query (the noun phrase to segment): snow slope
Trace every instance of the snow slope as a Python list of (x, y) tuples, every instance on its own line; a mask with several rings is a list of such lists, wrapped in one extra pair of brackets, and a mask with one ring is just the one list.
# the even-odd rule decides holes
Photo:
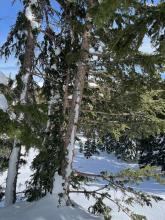
[[(39, 201), (31, 203), (25, 202), (19, 202), (13, 206), (9, 208), (0, 208), (0, 220), (16, 220), (20, 219), (25, 220), (77, 220), (94, 219), (103, 220), (103, 217), (96, 217), (92, 216), (86, 211), (90, 205), (94, 203), (93, 199), (88, 200), (81, 194), (71, 193), (71, 199), (80, 206), (75, 208), (71, 207), (63, 207), (57, 208), (58, 204), (57, 200), (52, 196), (48, 196), (44, 198)], [(135, 169), (138, 167), (137, 164), (131, 163), (127, 163), (120, 160), (116, 159), (114, 155), (108, 155), (105, 153), (98, 155), (94, 155), (89, 159), (85, 159), (83, 155), (78, 152), (78, 146), (76, 150), (76, 155), (73, 166), (74, 166), (74, 169), (84, 172), (93, 173), (100, 173), (100, 171), (105, 170), (113, 172), (117, 172), (123, 169), (128, 168)], [(152, 207), (142, 207), (136, 204), (132, 208), (135, 213), (141, 214), (146, 216), (148, 220), (165, 220), (165, 202), (163, 201), (157, 203), (154, 202)], [(20, 173), (18, 179), (18, 186), (17, 184), (18, 191), (24, 190), (26, 181), (29, 177), (32, 172), (29, 167), (32, 160), (34, 156), (37, 152), (31, 149), (28, 156), (28, 163), (20, 169)], [(152, 193), (161, 196), (165, 199), (165, 187), (151, 180), (143, 183), (135, 187), (144, 191)], [(112, 214), (112, 220), (128, 220), (129, 218), (123, 213), (118, 211), (117, 207), (113, 203), (106, 201), (111, 208), (113, 209)], [(91, 183), (86, 187), (91, 190), (95, 189), (103, 184), (101, 181), (98, 183)], [(111, 195), (116, 198), (121, 198), (121, 192), (117, 191), (111, 190)], [(0, 182), (3, 180), (4, 183), (4, 176), (2, 179), (0, 176)]]
[[(113, 154), (109, 155), (105, 153), (101, 153), (101, 154), (96, 156), (96, 155), (93, 156), (89, 159), (84, 158), (83, 154), (77, 153), (77, 155), (74, 161), (74, 168), (79, 171), (84, 172), (98, 174), (102, 171), (106, 171), (104, 170), (114, 173), (116, 173), (124, 169), (130, 168), (131, 169), (137, 169), (138, 167), (139, 166), (135, 163), (127, 163), (123, 161), (116, 158)], [(161, 185), (153, 180), (149, 180), (133, 187), (143, 191), (150, 193), (154, 193), (158, 195), (159, 195), (165, 199), (165, 186), (163, 185)]]
[(9, 208), (4, 208), (0, 210), (0, 220), (51, 220), (86, 220), (84, 219), (93, 220), (98, 220), (102, 219), (91, 215), (85, 211), (80, 207), (76, 205), (76, 207), (57, 207), (58, 203), (54, 197), (50, 195), (47, 196), (39, 201), (31, 203), (23, 202), (16, 203), (16, 204)]
[[(131, 208), (131, 209), (134, 213), (139, 214), (146, 216), (147, 220), (165, 220), (165, 202), (161, 201), (163, 202), (155, 203), (157, 202), (153, 202), (152, 207), (146, 207), (148, 206), (142, 207), (136, 204), (132, 207)], [(130, 220), (130, 218), (124, 213), (118, 210), (118, 208), (111, 202), (107, 201), (106, 203), (112, 208), (112, 214), (111, 212), (112, 218), (112, 220)], [(71, 197), (73, 201), (80, 205), (85, 209), (87, 209), (92, 203), (93, 205), (93, 199), (87, 200), (82, 194), (78, 195), (79, 194), (73, 194)], [(121, 198), (121, 193), (119, 192), (112, 191), (111, 195), (115, 197), (116, 198)], [(96, 187), (92, 186), (90, 188), (91, 190), (95, 188)]]
[[(114, 172), (115, 173), (127, 168), (135, 169), (139, 166), (135, 163), (127, 163), (123, 161), (118, 159), (113, 155), (108, 155), (105, 153), (96, 156), (96, 155), (93, 156), (89, 159), (85, 159), (83, 155), (77, 152), (77, 156), (74, 161), (74, 165), (75, 169), (80, 171), (82, 172), (95, 173), (99, 174), (101, 171), (106, 170), (110, 172)], [(139, 214), (147, 216), (147, 220), (165, 220), (165, 202), (163, 201), (162, 201), (158, 203), (154, 202), (152, 203), (152, 207), (146, 207), (148, 206), (140, 207), (142, 206), (136, 204), (132, 207), (130, 207), (133, 212)], [(160, 196), (164, 199), (165, 199), (165, 186), (158, 183), (153, 180), (150, 180), (134, 186), (137, 190), (140, 190)], [(93, 199), (87, 200), (84, 196), (83, 194), (75, 194), (75, 193), (71, 195), (72, 200), (74, 200), (77, 204), (81, 205), (84, 209), (88, 209), (89, 206), (94, 203)], [(130, 219), (127, 215), (122, 212), (119, 212), (117, 207), (112, 202), (108, 201), (105, 202), (112, 208), (112, 220), (130, 220)], [(120, 191), (111, 190), (111, 194), (112, 198), (117, 198), (121, 199), (122, 195)], [(102, 184), (101, 180), (99, 183), (95, 184), (96, 183), (89, 184), (87, 188), (90, 190), (93, 190), (102, 185)]]

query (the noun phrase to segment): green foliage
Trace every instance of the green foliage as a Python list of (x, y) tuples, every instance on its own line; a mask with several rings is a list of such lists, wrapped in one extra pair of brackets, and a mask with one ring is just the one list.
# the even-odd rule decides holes
[(12, 144), (6, 137), (3, 141), (1, 138), (0, 143), (0, 173), (6, 171), (6, 170), (8, 167), (8, 161), (10, 154), (10, 150), (12, 146)]
[(98, 26), (99, 24), (99, 27), (105, 23), (109, 18), (116, 19), (117, 10), (121, 12), (127, 12), (127, 14), (130, 8), (131, 10), (132, 5), (137, 4), (137, 1), (123, 0), (122, 1), (118, 0), (115, 1), (111, 0), (102, 0), (99, 6), (99, 3), (97, 9), (95, 8), (93, 8), (93, 13), (95, 16), (95, 21)]
[[(37, 199), (52, 191), (55, 171), (64, 176), (67, 163), (66, 157), (67, 153), (65, 143), (69, 118), (70, 106), (68, 96), (74, 94), (75, 77), (80, 63), (86, 66), (87, 72), (85, 79), (85, 88), (82, 99), (79, 127), (79, 131), (83, 132), (89, 139), (85, 146), (88, 157), (98, 151), (96, 144), (102, 147), (101, 139), (109, 132), (114, 139), (121, 140), (123, 134), (133, 138), (155, 134), (159, 134), (165, 131), (165, 103), (164, 82), (160, 77), (164, 69), (164, 37), (159, 33), (164, 30), (165, 22), (164, 3), (151, 7), (147, 5), (146, 1), (126, 0), (122, 1), (106, 0), (91, 7), (87, 1), (57, 1), (61, 6), (61, 10), (57, 12), (48, 0), (37, 8), (33, 4), (32, 9), (38, 19), (44, 15), (41, 40), (37, 39), (38, 31), (33, 29), (32, 33), (37, 41), (35, 46), (38, 50), (32, 58), (33, 66), (30, 70), (44, 79), (44, 84), (41, 90), (35, 86), (32, 77), (28, 87), (28, 93), (31, 88), (31, 95), (38, 101), (21, 105), (19, 101), (20, 95), (25, 87), (22, 77), (26, 73), (23, 66), (27, 44), (27, 36), (25, 32), (29, 27), (29, 22), (24, 13), (19, 13), (16, 24), (12, 29), (6, 42), (1, 49), (1, 54), (7, 58), (14, 52), (15, 57), (20, 61), (21, 68), (17, 77), (17, 88), (9, 93), (11, 104), (13, 100), (15, 104), (10, 106), (10, 110), (16, 113), (16, 120), (10, 120), (9, 113), (0, 112), (1, 133), (6, 133), (10, 139), (17, 138), (25, 147), (38, 146), (39, 153), (33, 161), (32, 166), (34, 173), (28, 183), (26, 195), (30, 201)], [(104, 189), (91, 191), (81, 190), (87, 197), (92, 196), (97, 201), (89, 210), (95, 214), (103, 214), (105, 219), (111, 219), (111, 210), (103, 201), (107, 199), (116, 204), (117, 207), (133, 219), (145, 219), (145, 217), (132, 213), (127, 206), (132, 205), (136, 202), (142, 205), (151, 206), (152, 199), (159, 202), (160, 198), (135, 191), (130, 185), (137, 183), (149, 178), (153, 178), (160, 182), (165, 183), (156, 170), (148, 166), (143, 169), (133, 171), (129, 169), (114, 175), (104, 171), (98, 176), (107, 183)], [(97, 61), (92, 60), (90, 54), (84, 58), (83, 54), (89, 52), (80, 50), (82, 43), (89, 43), (83, 41), (84, 33), (90, 35), (90, 44), (98, 53)], [(141, 45), (145, 36), (150, 36), (152, 44), (156, 46), (154, 54), (144, 54), (138, 50)], [(86, 182), (91, 179), (73, 175), (70, 183), (77, 192), (81, 187), (81, 182)], [(121, 191), (125, 197), (122, 202), (111, 198), (110, 188)], [(89, 88), (88, 82), (92, 81), (97, 84), (97, 88)], [(101, 43), (104, 47), (103, 52), (98, 52)], [(23, 1), (25, 7), (29, 4), (28, 0)], [(57, 55), (56, 50), (60, 46), (61, 52)]]
[(9, 124), (10, 124), (10, 120), (9, 115), (5, 112), (3, 112), (0, 108), (0, 123), (1, 121), (0, 132), (1, 134), (5, 133), (7, 129)]
[(41, 125), (42, 123), (43, 125), (47, 122), (48, 118), (46, 111), (47, 107), (47, 104), (30, 104), (24, 105), (18, 104), (14, 106), (13, 105), (13, 110), (19, 115), (20, 113), (24, 113), (27, 121), (32, 121), (32, 125), (34, 125), (34, 127), (37, 123)]
[(133, 214), (131, 217), (132, 220), (146, 220), (148, 219), (144, 216), (136, 214)]
[(164, 134), (160, 134), (159, 136), (151, 136), (147, 138), (142, 138), (139, 142), (138, 146), (137, 146), (140, 152), (139, 159), (140, 168), (141, 167), (143, 167), (149, 164), (153, 166), (160, 166), (163, 172), (165, 169), (165, 157), (164, 153), (165, 143), (165, 139)]
[(8, 36), (7, 40), (3, 46), (1, 48), (1, 56), (5, 56), (7, 59), (13, 52), (15, 53), (15, 57), (19, 58), (24, 53), (26, 41), (27, 41), (27, 35), (25, 34), (25, 30), (26, 32), (28, 26), (28, 22), (24, 14), (25, 13), (19, 12), (17, 18), (16, 23), (12, 28)]
[(66, 54), (66, 58), (65, 58), (68, 65), (76, 63), (79, 59), (80, 61), (81, 55), (81, 51), (76, 51), (78, 52), (68, 52), (70, 53)]
[(105, 205), (104, 201), (103, 203), (104, 195), (103, 193), (99, 199), (98, 197), (94, 205), (90, 207), (89, 206), (89, 211), (94, 214), (96, 215), (101, 214), (103, 214), (104, 218), (104, 220), (111, 220), (111, 213), (110, 215), (111, 211), (111, 208)]

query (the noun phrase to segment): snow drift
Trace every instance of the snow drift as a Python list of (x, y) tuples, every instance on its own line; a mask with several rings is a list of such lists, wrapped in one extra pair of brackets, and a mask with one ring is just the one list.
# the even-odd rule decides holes
[(84, 210), (78, 206), (74, 207), (67, 206), (63, 207), (58, 207), (58, 201), (52, 196), (54, 195), (49, 195), (44, 198), (36, 202), (29, 203), (27, 202), (21, 202), (17, 203), (9, 208), (4, 208), (0, 210), (0, 220), (19, 220), (17, 219), (24, 220), (87, 220), (85, 219), (92, 220), (101, 220), (104, 218), (93, 216), (91, 215)]

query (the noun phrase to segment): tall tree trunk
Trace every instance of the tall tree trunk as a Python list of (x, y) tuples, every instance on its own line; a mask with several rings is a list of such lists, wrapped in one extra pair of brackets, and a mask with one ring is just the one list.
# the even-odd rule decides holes
[[(28, 102), (34, 102), (34, 98), (32, 84), (32, 77), (33, 65), (34, 53), (36, 38), (33, 33), (33, 29), (31, 25), (29, 25), (28, 32), (26, 48), (25, 47), (24, 61), (22, 67), (20, 71), (23, 87), (22, 91), (21, 91), (19, 103), (24, 105)], [(6, 183), (5, 198), (5, 205), (8, 206), (12, 205), (15, 202), (16, 198), (16, 191), (17, 179), (20, 156), (21, 149), (21, 145), (20, 141), (15, 138), (12, 150), (9, 161), (8, 172)], [(21, 115), (17, 118), (21, 118), (25, 116), (21, 114), (19, 114)]]
[[(59, 169), (55, 174), (54, 178), (54, 182), (53, 193), (59, 196), (61, 202), (65, 204), (69, 202), (68, 190), (69, 186), (69, 182), (70, 176), (72, 172), (72, 164), (74, 152), (74, 144), (76, 135), (77, 127), (79, 116), (80, 108), (83, 92), (85, 81), (85, 77), (87, 73), (88, 70), (87, 65), (89, 46), (90, 30), (90, 26), (88, 23), (90, 19), (90, 17), (88, 13), (87, 16), (87, 20), (86, 18), (87, 25), (82, 37), (82, 44), (81, 49), (83, 52), (81, 59), (78, 63), (77, 73), (75, 77), (74, 90), (71, 109), (69, 117), (69, 121), (65, 139), (64, 144), (64, 151), (67, 152), (67, 156), (61, 161), (61, 165)], [(93, 0), (89, 0), (89, 7), (93, 7)]]

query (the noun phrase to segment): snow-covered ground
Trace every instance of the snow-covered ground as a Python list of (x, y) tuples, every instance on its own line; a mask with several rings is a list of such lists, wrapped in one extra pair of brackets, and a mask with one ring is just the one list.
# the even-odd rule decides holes
[[(87, 200), (83, 194), (79, 194), (73, 193), (70, 198), (79, 206), (75, 208), (73, 207), (65, 207), (57, 208), (58, 203), (53, 196), (49, 195), (39, 201), (31, 203), (23, 202), (18, 202), (13, 206), (9, 208), (0, 208), (0, 220), (16, 220), (20, 219), (25, 220), (73, 220), (98, 219), (100, 220), (104, 218), (100, 216), (98, 217), (92, 216), (86, 212), (90, 205), (94, 203), (94, 200), (92, 199)], [(116, 159), (114, 155), (107, 155), (105, 152), (99, 155), (95, 155), (88, 159), (84, 158), (84, 156), (79, 152), (77, 146), (76, 152), (76, 156), (73, 165), (74, 169), (84, 172), (93, 173), (99, 174), (101, 171), (106, 170), (112, 172), (117, 172), (123, 169), (127, 168), (136, 169), (138, 164), (129, 163), (129, 164), (120, 160)], [(133, 211), (139, 214), (146, 216), (148, 220), (153, 220), (157, 219), (161, 220), (165, 220), (165, 202), (163, 201), (157, 203), (154, 202), (152, 207), (141, 207), (140, 205), (136, 205), (132, 207)], [(18, 178), (17, 191), (21, 191), (25, 189), (25, 182), (29, 177), (31, 173), (29, 167), (34, 156), (37, 152), (31, 149), (28, 155), (28, 163), (20, 169), (20, 173)], [(144, 191), (152, 193), (161, 196), (165, 199), (165, 187), (151, 180), (143, 183), (135, 187)], [(118, 211), (117, 207), (111, 202), (107, 201), (107, 202), (113, 210), (112, 213), (112, 219), (117, 220), (128, 220), (129, 218), (123, 213)], [(89, 184), (88, 188), (91, 190), (95, 189), (103, 183), (102, 182)], [(116, 198), (121, 198), (121, 192), (117, 191), (111, 190), (111, 195)], [(5, 182), (6, 172), (0, 178), (0, 183)], [(3, 206), (3, 203), (0, 204)]]
[[(111, 172), (116, 173), (124, 169), (131, 168), (129, 169), (134, 169), (138, 168), (138, 165), (135, 163), (127, 163), (121, 160), (117, 159), (116, 158), (113, 154), (109, 155), (106, 153), (102, 153), (99, 155), (92, 156), (90, 159), (86, 159), (82, 154), (78, 153), (77, 156), (74, 161), (74, 168), (79, 171), (84, 172), (98, 174), (102, 171), (107, 171)], [(153, 180), (149, 180), (133, 187), (149, 193), (154, 193), (158, 195), (159, 195), (165, 199), (165, 186), (163, 185), (161, 185)]]
[[(83, 155), (79, 153), (78, 152), (77, 156), (74, 161), (74, 166), (76, 170), (82, 171), (90, 173), (95, 173), (99, 174), (101, 171), (105, 170), (116, 173), (117, 172), (127, 168), (135, 169), (139, 166), (138, 165), (134, 163), (127, 163), (123, 161), (119, 160), (113, 155), (109, 155), (105, 153), (95, 156), (93, 156), (89, 159), (85, 159)], [(163, 201), (162, 201), (158, 203), (154, 202), (152, 203), (152, 207), (140, 207), (142, 206), (136, 204), (134, 207), (131, 207), (131, 210), (138, 214), (145, 215), (147, 218), (147, 220), (154, 220), (158, 219), (161, 220), (165, 220), (165, 202)], [(142, 183), (140, 185), (134, 186), (137, 190), (140, 190), (157, 195), (165, 199), (165, 186), (161, 185), (153, 180), (149, 180)], [(129, 220), (130, 218), (125, 214), (121, 212), (119, 212), (117, 207), (112, 202), (108, 201), (107, 200), (107, 204), (112, 208), (112, 220)], [(93, 200), (88, 200), (81, 194), (74, 194), (71, 196), (74, 201), (81, 206), (86, 209), (93, 203)], [(111, 190), (111, 194), (113, 198), (121, 198), (122, 195), (120, 191), (117, 191)], [(97, 185), (98, 184), (93, 184), (88, 186), (91, 190), (96, 189)]]
[(0, 212), (0, 219), (3, 220), (54, 220), (83, 220), (87, 219), (92, 220), (100, 220), (100, 218), (90, 215), (80, 207), (76, 205), (76, 207), (57, 207), (58, 202), (56, 200), (53, 196), (49, 195), (48, 196), (44, 198), (39, 201), (31, 203), (24, 202), (20, 202), (16, 204), (9, 208), (3, 208)]

